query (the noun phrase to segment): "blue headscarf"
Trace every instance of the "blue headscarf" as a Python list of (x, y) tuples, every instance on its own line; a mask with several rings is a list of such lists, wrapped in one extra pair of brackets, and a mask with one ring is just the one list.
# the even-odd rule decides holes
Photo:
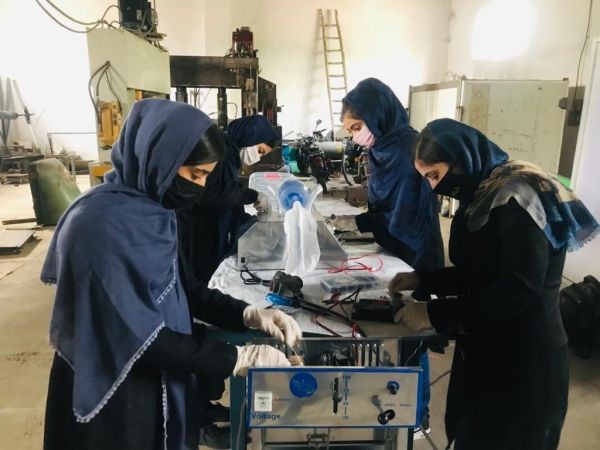
[(369, 168), (370, 174), (368, 188), (369, 211), (385, 214), (388, 231), (394, 236), (417, 253), (417, 260), (432, 238), (437, 221), (437, 198), (427, 181), (421, 177), (414, 167), (412, 159), (412, 147), (418, 134), (410, 125), (405, 109), (389, 87), (375, 78), (369, 78), (360, 82), (344, 99), (360, 119), (364, 121), (375, 138), (375, 143), (369, 152)]
[[(62, 358), (72, 367), (74, 375), (73, 410), (78, 422), (88, 422), (96, 416), (118, 388), (136, 362), (164, 327), (182, 333), (191, 334), (191, 319), (186, 298), (179, 277), (177, 258), (176, 214), (159, 203), (181, 166), (212, 122), (205, 114), (190, 106), (164, 100), (143, 100), (134, 104), (112, 151), (113, 170), (105, 175), (105, 184), (94, 187), (77, 199), (64, 214), (57, 226), (41, 274), (42, 281), (58, 285), (50, 328), (50, 341)], [(194, 398), (194, 389), (197, 383), (192, 375), (162, 371), (165, 414), (165, 437), (169, 449), (197, 448), (198, 429), (190, 426), (192, 412), (186, 405), (186, 399)]]
[(469, 188), (472, 192), (467, 197), (472, 197), (478, 185), (489, 176), (494, 169), (508, 160), (508, 154), (476, 129), (457, 121), (450, 119), (438, 119), (429, 123), (422, 133), (430, 132), (433, 138), (447, 153), (452, 159), (452, 169), (459, 171), (464, 178), (469, 180)]
[(433, 138), (466, 174), (471, 180), (473, 192), (468, 201), (462, 202), (460, 208), (464, 214), (469, 231), (475, 232), (481, 229), (488, 221), (490, 213), (494, 208), (507, 204), (510, 199), (514, 199), (530, 216), (543, 232), (552, 247), (556, 250), (565, 248), (570, 251), (577, 249), (600, 233), (600, 228), (592, 215), (571, 190), (563, 186), (555, 176), (547, 173), (532, 163), (524, 161), (508, 161), (508, 155), (479, 131), (469, 126), (450, 119), (439, 119), (426, 125)]
[[(229, 124), (225, 137), (227, 149), (225, 158), (219, 165), (223, 166), (219, 177), (221, 183), (238, 183), (241, 165), (240, 152), (242, 148), (265, 143), (272, 145), (278, 138), (270, 122), (263, 115), (253, 115), (236, 119)], [(243, 204), (240, 207), (221, 212), (219, 219), (219, 260), (223, 258), (237, 250), (237, 241), (239, 237), (239, 230), (244, 215)]]
[(277, 135), (268, 119), (261, 115), (244, 116), (232, 121), (228, 126), (226, 135), (231, 144), (237, 148), (238, 152), (242, 148), (256, 145), (262, 143), (266, 143), (272, 146), (277, 139)]

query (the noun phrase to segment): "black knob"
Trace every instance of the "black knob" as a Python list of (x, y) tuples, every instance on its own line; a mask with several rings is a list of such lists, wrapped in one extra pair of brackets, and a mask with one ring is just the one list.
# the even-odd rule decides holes
[(382, 425), (387, 425), (389, 421), (394, 419), (395, 417), (395, 411), (390, 409), (388, 409), (378, 415), (378, 422)]
[(398, 393), (399, 389), (399, 383), (395, 381), (389, 381), (387, 385), (387, 389), (390, 394), (395, 395)]

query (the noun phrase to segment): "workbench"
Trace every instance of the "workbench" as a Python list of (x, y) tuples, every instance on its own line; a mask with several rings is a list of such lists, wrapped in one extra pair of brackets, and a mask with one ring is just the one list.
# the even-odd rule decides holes
[[(426, 343), (441, 339), (432, 331), (418, 332), (400, 324), (363, 321), (356, 321), (368, 338), (392, 338), (398, 341), (397, 358), (398, 366), (418, 366), (419, 358)], [(375, 243), (355, 242), (342, 243), (350, 258), (364, 256), (360, 261), (372, 267), (378, 267), (380, 260), (383, 266), (378, 271), (369, 273), (377, 278), (376, 283), (373, 287), (360, 292), (360, 298), (378, 298), (385, 295), (388, 284), (396, 273), (412, 271), (410, 266), (401, 260), (389, 254)], [(269, 288), (260, 284), (246, 285), (240, 275), (236, 257), (232, 256), (224, 260), (218, 268), (209, 283), (209, 287), (219, 289), (225, 293), (260, 307), (272, 306), (265, 298), (269, 292)], [(316, 337), (345, 340), (352, 337), (352, 328), (339, 319), (319, 315), (319, 322), (333, 331), (335, 335), (327, 331), (315, 322), (315, 312), (300, 310), (293, 314), (306, 337)], [(247, 434), (244, 410), (246, 403), (246, 384), (244, 379), (237, 377), (231, 377), (231, 411), (232, 449), (245, 449), (244, 440), (239, 438)], [(332, 275), (326, 270), (316, 270), (306, 276), (302, 277), (304, 300), (322, 306), (324, 300), (330, 299), (331, 295), (320, 286), (321, 279)], [(316, 201), (316, 209), (324, 215), (358, 214), (363, 211), (346, 204), (342, 199), (326, 199)], [(403, 428), (397, 431), (393, 442), (403, 442), (398, 446), (370, 446), (364, 448), (401, 448), (412, 449), (412, 429)], [(224, 333), (221, 338), (237, 344), (261, 341), (258, 333), (238, 334)], [(276, 270), (254, 271), (249, 267), (247, 268), (262, 280), (271, 280)], [(370, 272), (357, 272), (358, 275)], [(262, 448), (254, 444), (253, 448)]]

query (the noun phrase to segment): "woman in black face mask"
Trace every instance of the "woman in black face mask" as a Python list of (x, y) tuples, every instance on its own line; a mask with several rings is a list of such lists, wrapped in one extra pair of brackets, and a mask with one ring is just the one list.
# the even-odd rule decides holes
[(56, 352), (50, 374), (45, 425), (44, 449), (78, 450), (105, 449), (137, 450), (144, 449), (190, 450), (198, 448), (199, 442), (229, 449), (229, 442), (207, 442), (199, 428), (206, 423), (205, 407), (213, 392), (214, 380), (222, 381), (233, 374), (243, 376), (251, 366), (289, 366), (283, 353), (270, 346), (237, 347), (224, 342), (210, 341), (191, 331), (193, 318), (232, 330), (259, 329), (292, 345), (302, 335), (294, 319), (279, 311), (261, 310), (242, 301), (195, 283), (193, 277), (188, 277), (178, 244), (175, 209), (184, 209), (202, 202), (203, 185), (224, 151), (212, 122), (206, 115), (191, 106), (164, 100), (142, 100), (133, 106), (111, 155), (114, 169), (105, 176), (105, 183), (91, 189), (78, 198), (64, 214), (56, 228), (42, 271), (42, 281), (56, 285), (56, 294), (50, 329), (50, 341)]
[(162, 200), (163, 205), (168, 208), (180, 211), (190, 210), (195, 206), (202, 206), (202, 201), (208, 176), (212, 173), (219, 160), (223, 158), (225, 153), (224, 141), (216, 126), (212, 124), (201, 137), (189, 156), (177, 172), (171, 184), (166, 190)]
[(457, 341), (447, 399), (446, 428), (449, 443), (455, 441), (454, 450), (553, 450), (557, 448), (567, 407), (568, 382), (567, 341), (559, 313), (558, 294), (566, 251), (578, 248), (598, 234), (598, 225), (582, 203), (554, 177), (529, 162), (508, 161), (508, 155), (476, 129), (449, 119), (441, 119), (429, 123), (415, 143), (414, 166), (430, 183), (436, 192), (459, 199), (460, 205), (452, 224), (450, 240), (450, 258), (455, 266), (433, 271), (420, 271), (410, 274), (398, 274), (388, 287), (391, 293), (418, 288), (445, 297), (425, 304), (408, 304), (398, 313), (398, 318), (415, 329), (431, 327)]

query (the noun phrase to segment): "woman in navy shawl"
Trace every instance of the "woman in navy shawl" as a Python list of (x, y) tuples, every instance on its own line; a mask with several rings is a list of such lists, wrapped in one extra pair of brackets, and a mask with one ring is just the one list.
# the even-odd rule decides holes
[[(178, 215), (181, 229), (181, 241), (186, 249), (186, 257), (196, 276), (200, 281), (207, 282), (223, 259), (237, 251), (237, 241), (255, 220), (244, 211), (244, 205), (257, 203), (259, 196), (256, 191), (242, 186), (239, 180), (243, 161), (240, 155), (251, 147), (256, 147), (250, 150), (261, 156), (271, 151), (278, 137), (269, 121), (261, 115), (251, 115), (230, 122), (225, 135), (226, 151), (225, 157), (216, 167), (207, 184), (207, 202), (202, 209), (196, 208), (189, 212), (184, 212)], [(205, 238), (211, 236), (210, 241)]]
[(460, 199), (460, 206), (453, 220), (450, 238), (450, 258), (454, 266), (433, 271), (417, 270), (415, 274), (398, 274), (389, 286), (391, 292), (417, 288), (442, 297), (424, 304), (408, 304), (400, 310), (407, 325), (420, 328), (434, 327), (438, 332), (456, 340), (446, 408), (446, 430), (450, 446), (457, 450), (557, 450), (567, 409), (569, 377), (567, 339), (561, 320), (558, 298), (566, 252), (579, 248), (599, 234), (600, 228), (583, 203), (555, 177), (529, 162), (508, 160), (508, 155), (478, 130), (450, 119), (439, 119), (428, 124), (422, 132), (415, 147), (415, 166), (437, 193)]
[[(218, 132), (205, 114), (190, 106), (164, 100), (143, 100), (135, 104), (112, 151), (113, 170), (105, 176), (105, 184), (94, 187), (79, 197), (64, 214), (56, 228), (41, 274), (42, 281), (56, 285), (56, 297), (50, 327), (50, 341), (56, 352), (51, 371), (46, 412), (44, 446), (46, 450), (135, 449), (196, 450), (198, 446), (203, 385), (197, 379), (204, 377), (226, 378), (238, 369), (240, 362), (252, 364), (253, 358), (240, 357), (253, 350), (192, 336), (192, 317), (226, 328), (243, 331), (249, 326), (265, 330), (265, 313), (229, 296), (185, 288), (178, 264), (177, 224), (174, 209), (194, 203), (202, 194), (202, 184), (223, 153), (223, 147), (209, 137)], [(285, 356), (267, 348), (265, 354), (284, 364)]]
[(414, 267), (431, 269), (444, 266), (443, 245), (439, 225), (437, 197), (415, 169), (411, 161), (412, 147), (418, 134), (410, 125), (405, 109), (389, 87), (377, 79), (369, 78), (362, 81), (343, 98), (342, 121), (344, 126), (354, 137), (367, 127), (372, 136), (369, 145), (368, 212), (355, 217), (356, 225), (361, 232), (373, 232), (376, 240), (380, 245)]

